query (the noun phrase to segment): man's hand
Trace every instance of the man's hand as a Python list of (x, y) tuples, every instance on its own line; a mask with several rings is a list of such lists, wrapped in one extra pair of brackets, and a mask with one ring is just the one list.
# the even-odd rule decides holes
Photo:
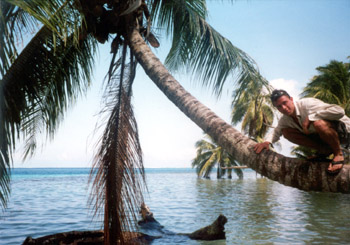
[(306, 117), (302, 125), (303, 130), (305, 134), (310, 134), (309, 129), (310, 126), (312, 122), (310, 121), (308, 117)]
[(270, 142), (266, 141), (262, 143), (257, 143), (254, 147), (254, 151), (258, 154), (264, 149), (270, 150), (269, 149)]

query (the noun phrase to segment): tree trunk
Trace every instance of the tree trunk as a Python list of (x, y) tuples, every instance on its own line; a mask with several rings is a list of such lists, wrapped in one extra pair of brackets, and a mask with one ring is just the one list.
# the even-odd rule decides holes
[(350, 165), (345, 165), (339, 174), (335, 176), (330, 176), (326, 174), (326, 169), (329, 163), (312, 162), (308, 162), (299, 159), (286, 157), (272, 151), (264, 151), (260, 154), (256, 154), (253, 150), (253, 147), (256, 143), (240, 133), (230, 125), (220, 118), (208, 108), (202, 104), (181, 86), (168, 71), (160, 61), (152, 52), (148, 46), (144, 41), (137, 30), (135, 29), (129, 31), (129, 44), (138, 61), (144, 69), (146, 73), (164, 94), (183, 112), (206, 133), (211, 136), (214, 140), (228, 152), (234, 156), (238, 162), (245, 164), (256, 171), (260, 174), (285, 185), (308, 191), (339, 192), (346, 193), (350, 193)]

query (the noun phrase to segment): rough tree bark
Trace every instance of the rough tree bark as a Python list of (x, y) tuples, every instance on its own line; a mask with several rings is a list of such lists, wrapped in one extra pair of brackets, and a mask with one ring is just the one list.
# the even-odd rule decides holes
[(326, 174), (326, 169), (329, 163), (313, 162), (307, 162), (299, 159), (286, 157), (272, 151), (265, 151), (258, 155), (252, 150), (255, 142), (243, 135), (201, 103), (183, 88), (178, 81), (174, 78), (150, 49), (136, 29), (130, 29), (128, 34), (129, 38), (129, 44), (138, 61), (144, 69), (146, 73), (157, 86), (172, 102), (206, 133), (212, 137), (215, 141), (236, 158), (240, 163), (245, 164), (256, 171), (260, 174), (270, 179), (285, 185), (308, 191), (337, 192), (346, 193), (350, 193), (350, 166), (346, 164), (337, 176), (330, 176)]

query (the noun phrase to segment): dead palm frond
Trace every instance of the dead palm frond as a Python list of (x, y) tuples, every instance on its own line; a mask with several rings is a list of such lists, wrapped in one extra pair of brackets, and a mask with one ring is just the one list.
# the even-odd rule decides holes
[(126, 43), (124, 46), (121, 56), (121, 62), (116, 62), (117, 69), (112, 68), (118, 75), (109, 74), (105, 98), (106, 108), (110, 110), (110, 115), (107, 124), (100, 142), (100, 146), (95, 158), (93, 169), (90, 178), (90, 183), (92, 183), (92, 191), (90, 197), (90, 202), (94, 207), (96, 216), (104, 213), (104, 222), (105, 244), (115, 244), (118, 242), (125, 245), (126, 241), (124, 230), (132, 231), (134, 227), (133, 220), (136, 220), (136, 214), (138, 209), (143, 202), (143, 198), (142, 191), (145, 183), (142, 159), (142, 153), (139, 141), (137, 125), (133, 112), (131, 102), (131, 85), (134, 78), (135, 64), (131, 58), (129, 65), (125, 65), (126, 55)]

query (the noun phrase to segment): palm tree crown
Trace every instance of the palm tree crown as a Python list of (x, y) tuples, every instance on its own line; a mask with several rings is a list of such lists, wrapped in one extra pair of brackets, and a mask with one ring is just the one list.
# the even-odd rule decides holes
[(273, 122), (274, 116), (274, 110), (269, 97), (268, 91), (272, 90), (265, 80), (261, 77), (258, 79), (252, 79), (248, 77), (244, 87), (242, 86), (238, 88), (234, 91), (233, 97), (231, 119), (232, 124), (236, 125), (241, 122), (242, 124), (242, 131), (250, 137), (255, 139), (259, 141), (263, 139)]
[[(210, 174), (214, 167), (217, 166), (217, 177), (218, 179), (225, 175), (227, 167), (239, 166), (240, 164), (228, 153), (221, 147), (215, 143), (209, 135), (205, 135), (205, 139), (200, 140), (196, 142), (197, 153), (196, 157), (192, 160), (192, 168), (196, 167), (198, 177), (210, 178)], [(241, 169), (234, 169), (234, 171), (240, 179), (243, 177), (243, 173)], [(229, 178), (231, 177), (232, 168), (229, 168), (227, 173)]]
[(337, 104), (343, 107), (345, 110), (346, 115), (350, 116), (350, 63), (346, 63), (339, 61), (333, 60), (325, 66), (321, 66), (316, 68), (319, 73), (319, 75), (314, 76), (311, 81), (307, 84), (302, 93), (302, 97), (314, 97), (322, 100), (328, 103), (333, 104)]

